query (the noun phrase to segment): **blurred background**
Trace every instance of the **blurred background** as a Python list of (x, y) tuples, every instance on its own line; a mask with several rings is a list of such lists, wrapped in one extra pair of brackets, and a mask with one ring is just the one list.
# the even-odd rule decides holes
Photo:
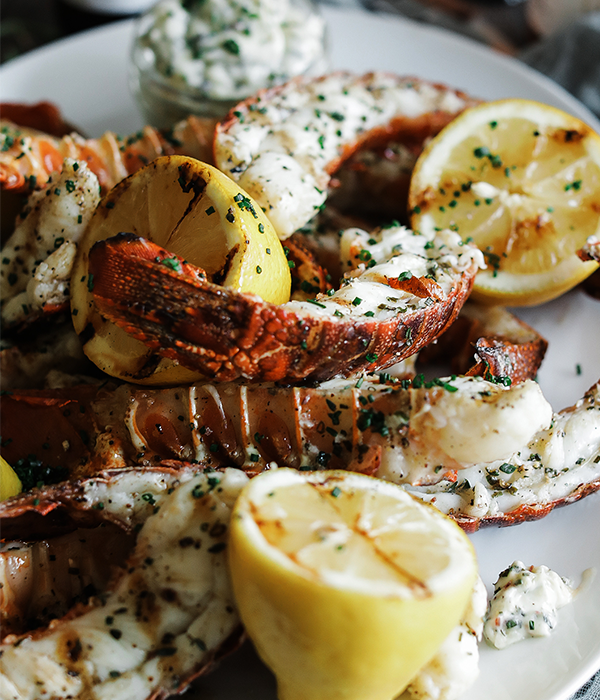
[[(400, 14), (415, 20), (444, 27), (491, 46), (496, 50), (516, 57), (555, 80), (600, 116), (600, 0), (318, 0), (323, 3)], [(153, 0), (0, 0), (0, 63), (5, 62), (56, 39), (94, 27), (135, 15), (153, 4)]]
[[(1, 37), (0, 54), (2, 62), (58, 38), (122, 18), (134, 15), (152, 4), (152, 0), (38, 0), (1, 0)], [(535, 39), (536, 33), (525, 17), (525, 1), (519, 0), (414, 0), (323, 0), (331, 4), (354, 6), (361, 5), (371, 10), (398, 12), (430, 22), (443, 23), (452, 26), (457, 30), (498, 46), (500, 50), (515, 53)]]

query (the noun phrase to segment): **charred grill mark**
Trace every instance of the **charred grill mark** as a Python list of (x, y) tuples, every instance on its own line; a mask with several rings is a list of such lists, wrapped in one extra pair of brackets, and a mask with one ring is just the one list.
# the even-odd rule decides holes
[(214, 274), (212, 280), (213, 284), (221, 285), (226, 278), (230, 271), (233, 260), (238, 253), (239, 248), (239, 244), (237, 244), (229, 250), (225, 259), (222, 269)]
[(206, 187), (206, 181), (195, 172), (195, 168), (190, 162), (185, 162), (178, 167), (179, 175), (178, 181), (183, 192), (186, 193), (193, 191), (194, 195), (190, 205), (194, 204), (196, 200), (200, 198)]
[(87, 344), (91, 340), (92, 340), (95, 335), (95, 330), (92, 323), (88, 323), (83, 330), (79, 335), (79, 337), (83, 345)]
[[(96, 478), (85, 482), (94, 492), (98, 483), (111, 481), (120, 496), (112, 514), (106, 513), (104, 517), (109, 520), (129, 508), (123, 504), (156, 485), (154, 479), (156, 474), (169, 475), (171, 486), (162, 503), (169, 513), (181, 514), (183, 502), (195, 497), (192, 492), (196, 486), (208, 493), (171, 532), (161, 527), (166, 539), (161, 545), (142, 535), (128, 556), (127, 565), (102, 588), (101, 594), (88, 605), (76, 605), (62, 618), (54, 619), (51, 625), (5, 639), (0, 654), (12, 660), (5, 665), (9, 676), (9, 665), (19, 668), (26, 663), (35, 669), (35, 676), (26, 680), (28, 696), (47, 695), (46, 679), (39, 670), (39, 660), (51, 658), (57, 663), (52, 667), (52, 690), (64, 682), (63, 693), (83, 698), (92, 697), (94, 690), (125, 673), (143, 673), (139, 677), (148, 687), (143, 697), (164, 697), (180, 690), (196, 676), (205, 671), (213, 660), (236, 648), (241, 641), (242, 630), (231, 597), (210, 583), (186, 586), (178, 578), (176, 584), (162, 583), (176, 578), (177, 536), (179, 525), (199, 536), (181, 536), (180, 546), (203, 550), (197, 553), (202, 566), (212, 566), (217, 556), (224, 567), (224, 542), (212, 543), (207, 537), (224, 535), (230, 512), (229, 502), (234, 500), (240, 489), (239, 476), (229, 477), (227, 472), (205, 476), (195, 469), (178, 464), (179, 470), (131, 470), (125, 475), (114, 473), (107, 478)], [(105, 662), (104, 653), (108, 641), (112, 649), (136, 649), (137, 634), (144, 640), (143, 646), (135, 652), (136, 659), (124, 657), (118, 668), (99, 678), (97, 670)], [(65, 489), (73, 491), (75, 483), (67, 483), (37, 494), (50, 507), (66, 496)], [(1, 503), (9, 518), (17, 503), (38, 511), (42, 505), (32, 501), (32, 494), (25, 494), (7, 507)], [(153, 532), (152, 513), (147, 513), (139, 523), (149, 526), (143, 532)], [(78, 509), (76, 492), (68, 496), (70, 511)], [(147, 662), (156, 658), (149, 675), (143, 670)], [(84, 508), (94, 510), (95, 502), (88, 500)], [(224, 522), (219, 521), (212, 511), (218, 508)], [(218, 494), (221, 490), (228, 494), (225, 502)], [(211, 599), (210, 610), (206, 608), (207, 596)], [(71, 686), (68, 678), (77, 678), (77, 682)], [(205, 539), (210, 547), (200, 547)], [(26, 639), (27, 649), (19, 648)]]
[(140, 369), (135, 372), (132, 376), (132, 379), (141, 380), (146, 378), (152, 375), (155, 371), (162, 359), (160, 355), (149, 353), (146, 357), (144, 362)]
[(556, 131), (554, 137), (555, 135), (556, 140), (561, 141), (565, 143), (578, 143), (584, 139), (585, 139), (589, 132), (583, 131), (585, 130), (580, 131), (573, 129), (568, 130), (564, 129)]
[(187, 194), (192, 191), (193, 195), (180, 218), (176, 223), (167, 239), (167, 245), (176, 233), (184, 220), (194, 209), (198, 201), (202, 196), (206, 187), (206, 181), (196, 173), (194, 173), (191, 163), (186, 162), (178, 167), (179, 175), (178, 182), (183, 192)]

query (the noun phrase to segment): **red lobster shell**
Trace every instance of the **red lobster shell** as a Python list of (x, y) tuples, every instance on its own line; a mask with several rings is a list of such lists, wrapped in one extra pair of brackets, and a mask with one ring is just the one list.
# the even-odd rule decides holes
[[(460, 392), (451, 392), (453, 385), (462, 386), (459, 379), (426, 383), (422, 378), (393, 382), (384, 374), (353, 380), (338, 379), (315, 388), (228, 384), (206, 385), (157, 390), (125, 385), (116, 389), (89, 387), (50, 392), (21, 391), (2, 397), (2, 433), (7, 443), (3, 454), (13, 465), (26, 460), (32, 452), (49, 466), (49, 474), (60, 465), (68, 466), (73, 476), (91, 475), (107, 468), (157, 465), (165, 460), (194, 461), (214, 467), (236, 465), (250, 476), (275, 464), (305, 469), (348, 468), (405, 483), (407, 489), (452, 515), (464, 528), (471, 531), (485, 525), (505, 525), (541, 517), (560, 504), (572, 502), (600, 488), (600, 384), (593, 387), (575, 406), (554, 414), (551, 425), (525, 437), (509, 455), (472, 465), (457, 462), (435, 442), (435, 432), (422, 432), (422, 407), (460, 398)], [(519, 417), (502, 409), (496, 415), (496, 426), (506, 442)], [(472, 379), (482, 403), (494, 384)], [(481, 450), (481, 441), (471, 429), (467, 437), (473, 448)], [(33, 442), (26, 428), (34, 421), (39, 427)], [(514, 405), (516, 395), (512, 388), (506, 396)], [(562, 452), (564, 445), (577, 445), (579, 449)]]
[[(398, 274), (409, 276), (407, 291), (416, 299), (426, 298), (431, 303), (381, 320), (375, 314), (355, 316), (338, 312), (320, 313), (337, 297), (318, 295), (309, 312), (292, 304), (274, 305), (248, 294), (240, 294), (207, 281), (199, 270), (179, 259), (176, 271), (161, 263), (174, 255), (143, 239), (124, 234), (95, 244), (90, 252), (89, 269), (93, 277), (94, 301), (103, 315), (160, 354), (217, 381), (229, 381), (240, 377), (254, 381), (322, 381), (336, 376), (383, 368), (408, 357), (435, 340), (454, 320), (470, 291), (479, 264), (473, 260), (460, 271), (454, 270), (450, 290), (432, 297), (428, 287), (413, 289), (419, 278), (398, 268)], [(381, 282), (396, 290), (406, 282), (385, 278)]]

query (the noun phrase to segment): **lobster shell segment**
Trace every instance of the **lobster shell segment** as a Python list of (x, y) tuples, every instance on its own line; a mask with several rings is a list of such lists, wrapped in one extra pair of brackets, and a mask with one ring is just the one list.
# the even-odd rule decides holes
[[(436, 339), (454, 320), (469, 293), (480, 262), (479, 251), (463, 244), (453, 232), (444, 232), (434, 241), (401, 227), (369, 235), (384, 239), (377, 252), (369, 253), (369, 266), (363, 264), (345, 279), (341, 288), (307, 301), (274, 305), (249, 294), (242, 294), (209, 282), (201, 271), (154, 244), (126, 233), (96, 244), (90, 252), (89, 261), (94, 300), (101, 314), (160, 354), (217, 381), (229, 381), (241, 377), (253, 381), (276, 381), (292, 383), (304, 380), (323, 381), (338, 376), (380, 369), (405, 359)], [(426, 283), (436, 282), (436, 297), (406, 288), (404, 281), (427, 276)], [(419, 254), (397, 252), (404, 247), (421, 250)]]
[(462, 307), (461, 312), (455, 323), (439, 338), (437, 343), (426, 348), (419, 355), (419, 362), (441, 362), (450, 358), (453, 372), (473, 376), (494, 377), (510, 379), (511, 383), (518, 383), (528, 379), (535, 379), (548, 347), (548, 342), (534, 329), (501, 307), (483, 307), (469, 301)]
[[(103, 193), (107, 192), (125, 177), (162, 155), (180, 154), (194, 157), (207, 162), (212, 162), (212, 141), (216, 120), (192, 116), (178, 123), (171, 130), (160, 130), (147, 126), (134, 135), (124, 138), (108, 131), (97, 139), (87, 139), (74, 131), (59, 137), (50, 134), (56, 130), (51, 123), (35, 117), (27, 106), (13, 105), (2, 115), (0, 137), (0, 189), (23, 193), (45, 188), (51, 173), (60, 169), (66, 157), (86, 162), (90, 170), (97, 176)], [(38, 130), (40, 126), (53, 129), (49, 134)], [(10, 121), (11, 117), (19, 119), (18, 124)]]
[[(15, 423), (38, 426), (40, 456), (52, 456), (56, 448), (62, 448), (62, 463), (75, 475), (97, 475), (109, 465), (116, 469), (134, 465), (150, 467), (168, 460), (197, 463), (215, 468), (235, 465), (249, 477), (275, 464), (302, 469), (345, 468), (403, 484), (408, 490), (450, 515), (469, 532), (486, 525), (510, 525), (544, 516), (556, 506), (573, 502), (600, 488), (600, 383), (573, 406), (554, 414), (534, 381), (508, 387), (476, 377), (458, 377), (427, 382), (420, 375), (411, 380), (393, 381), (384, 373), (354, 380), (336, 379), (316, 387), (285, 387), (269, 384), (201, 384), (157, 390), (124, 384), (117, 388), (87, 389), (87, 396), (72, 389), (53, 393), (24, 391), (1, 397), (3, 441), (8, 444), (5, 455), (15, 465), (36, 447), (15, 429)], [(5, 518), (7, 507), (47, 514), (74, 489), (68, 486), (54, 489), (51, 502), (34, 492), (0, 505), (3, 534), (14, 536)], [(63, 449), (55, 436), (56, 425), (73, 435), (80, 431), (82, 415), (87, 415), (85, 467), (78, 444)], [(116, 503), (103, 491), (98, 500), (105, 502), (104, 518)], [(88, 508), (76, 519), (95, 513)]]

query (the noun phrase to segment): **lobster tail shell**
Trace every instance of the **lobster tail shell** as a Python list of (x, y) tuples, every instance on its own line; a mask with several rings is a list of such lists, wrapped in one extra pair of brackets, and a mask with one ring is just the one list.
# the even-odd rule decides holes
[(253, 381), (278, 381), (292, 383), (304, 380), (323, 381), (343, 374), (347, 376), (365, 370), (376, 371), (406, 358), (433, 341), (453, 322), (470, 291), (476, 269), (474, 264), (458, 276), (455, 284), (445, 299), (434, 301), (428, 306), (383, 320), (364, 316), (352, 318), (331, 315), (303, 313), (286, 305), (274, 305), (252, 295), (239, 293), (214, 284), (199, 276), (197, 269), (180, 259), (177, 271), (161, 263), (166, 259), (173, 259), (173, 254), (147, 241), (127, 233), (96, 244), (90, 252), (89, 268), (93, 278), (94, 301), (103, 315), (162, 355), (217, 381), (228, 381), (241, 377)]
[[(244, 635), (235, 607), (226, 566), (226, 538), (231, 508), (247, 478), (237, 470), (203, 473), (197, 465), (167, 464), (158, 467), (107, 472), (90, 479), (41, 489), (0, 504), (0, 517), (6, 530), (20, 530), (20, 542), (0, 555), (0, 568), (10, 569), (20, 554), (31, 566), (32, 585), (22, 590), (3, 590), (2, 605), (14, 591), (13, 609), (3, 607), (4, 631), (1, 648), (4, 697), (38, 697), (47, 695), (78, 698), (89, 697), (89, 688), (118, 697), (118, 681), (126, 685), (123, 696), (132, 697), (126, 684), (135, 682), (135, 698), (164, 698), (184, 690), (191, 680), (210, 669), (214, 662), (239, 646)], [(55, 600), (54, 582), (94, 568), (96, 562), (101, 569), (114, 564), (113, 576), (107, 581), (105, 571), (95, 578), (101, 587), (94, 596), (84, 590), (80, 600)], [(32, 629), (7, 633), (20, 622), (4, 614), (39, 607), (43, 598), (55, 603), (57, 617)], [(54, 531), (41, 536), (42, 543), (22, 541), (32, 535), (31, 519), (37, 517), (38, 524), (48, 520), (55, 531), (60, 512), (63, 533), (70, 539), (72, 560), (62, 554), (64, 539), (53, 542)], [(120, 538), (113, 561), (104, 561), (90, 545), (98, 536), (89, 524), (103, 522), (113, 541), (120, 527)], [(36, 557), (40, 548), (58, 554), (54, 559)], [(89, 542), (88, 547), (75, 546), (79, 538)]]

